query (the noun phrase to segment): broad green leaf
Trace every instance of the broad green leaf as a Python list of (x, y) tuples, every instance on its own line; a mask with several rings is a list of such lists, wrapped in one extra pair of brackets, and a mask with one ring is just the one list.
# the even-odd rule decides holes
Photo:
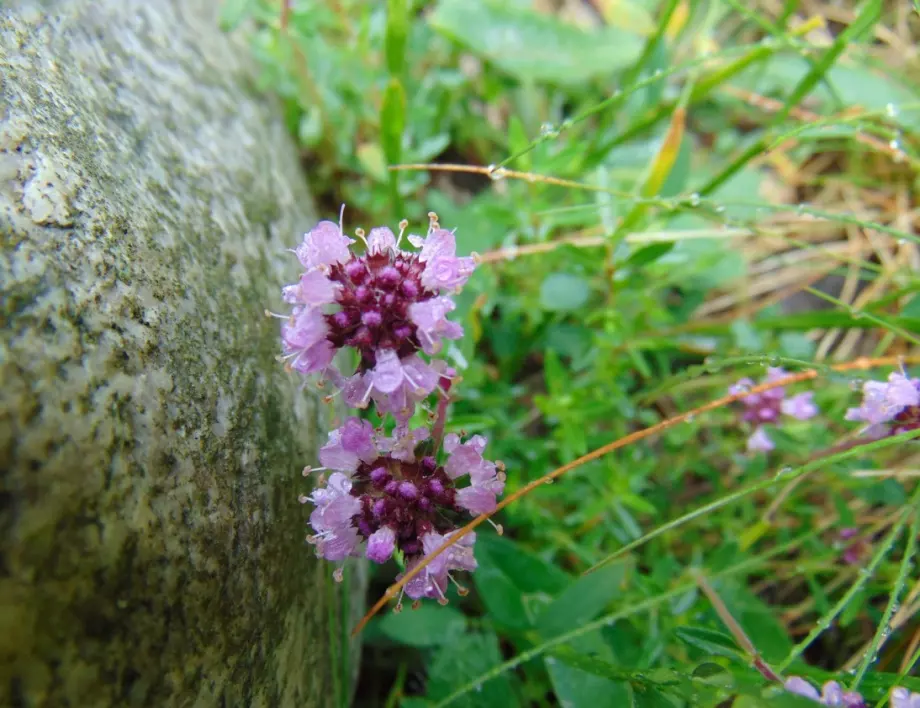
[(669, 242), (655, 243), (637, 250), (632, 253), (624, 263), (638, 269), (657, 260), (669, 252), (674, 248), (675, 242), (671, 241)]
[(587, 302), (590, 294), (589, 286), (585, 279), (579, 276), (567, 273), (552, 273), (542, 282), (540, 290), (540, 301), (543, 308), (548, 311), (567, 312), (579, 309)]
[(542, 637), (549, 638), (569, 630), (594, 618), (616, 597), (622, 594), (622, 583), (625, 573), (626, 563), (615, 563), (597, 571), (581, 577), (564, 590), (538, 617), (536, 625)]
[(627, 683), (613, 681), (571, 666), (554, 657), (546, 657), (545, 663), (555, 692), (560, 704), (574, 707), (589, 706), (593, 708), (621, 708), (628, 705), (630, 691)]
[(466, 629), (466, 619), (460, 611), (450, 606), (444, 607), (431, 603), (424, 603), (417, 609), (411, 610), (407, 609), (399, 613), (390, 612), (379, 621), (379, 631), (384, 635), (403, 644), (419, 647), (435, 646), (456, 640)]
[(385, 53), (388, 71), (393, 77), (400, 76), (405, 63), (405, 53), (409, 22), (407, 0), (388, 0), (387, 7), (387, 23), (385, 39)]
[(702, 627), (685, 626), (674, 629), (675, 634), (679, 639), (711, 656), (723, 656), (737, 660), (745, 659), (731, 636), (717, 631)]
[(576, 85), (594, 78), (608, 77), (631, 64), (639, 57), (642, 47), (641, 38), (636, 34), (613, 27), (586, 30), (567, 24), (552, 16), (541, 14), (501, 0), (440, 0), (430, 20), (434, 27), (462, 44), (503, 71), (521, 80), (550, 82), (566, 85)]
[(406, 112), (406, 99), (405, 92), (401, 83), (398, 79), (392, 78), (386, 88), (381, 109), (381, 144), (386, 161), (391, 165), (398, 163), (401, 158), (402, 136), (405, 128)]
[(492, 567), (507, 575), (523, 593), (545, 593), (555, 596), (568, 585), (571, 579), (569, 575), (550, 564), (508, 539), (490, 534), (478, 534), (475, 549), (475, 555), (480, 567)]
[(488, 566), (480, 566), (473, 575), (473, 579), (480, 597), (485, 605), (491, 618), (497, 623), (515, 629), (525, 629), (530, 626), (531, 622), (525, 607), (521, 590), (516, 586), (509, 577), (496, 568)]
[[(481, 675), (502, 661), (497, 637), (491, 633), (463, 635), (453, 642), (443, 645), (437, 652), (428, 670), (428, 698), (435, 700), (443, 699), (455, 690)], [(501, 675), (484, 683), (473, 692), (463, 695), (450, 705), (461, 708), (504, 708), (520, 704), (515, 696), (508, 675)]]

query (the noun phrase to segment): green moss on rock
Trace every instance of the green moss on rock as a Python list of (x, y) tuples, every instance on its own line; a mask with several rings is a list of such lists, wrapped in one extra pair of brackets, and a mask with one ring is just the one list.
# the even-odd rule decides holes
[(352, 572), (349, 599), (303, 544), (305, 513), (295, 500), (304, 483), (298, 470), (313, 459), (322, 426), (316, 401), (277, 365), (277, 324), (260, 316), (264, 307), (279, 300), (279, 285), (297, 270), (284, 250), (313, 220), (293, 146), (272, 104), (252, 96), (245, 49), (219, 33), (209, 0), (62, 0), (0, 9), (0, 245), (0, 533), (0, 705), (158, 705), (321, 706), (341, 703), (350, 683), (345, 635), (350, 613), (360, 612), (361, 575)]

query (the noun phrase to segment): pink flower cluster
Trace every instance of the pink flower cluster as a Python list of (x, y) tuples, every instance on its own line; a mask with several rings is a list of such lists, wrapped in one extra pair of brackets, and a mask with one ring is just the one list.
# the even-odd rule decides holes
[[(806, 680), (800, 677), (790, 677), (785, 682), (784, 686), (787, 691), (807, 698), (821, 705), (843, 708), (866, 708), (867, 702), (861, 694), (855, 691), (846, 691), (835, 681), (828, 681), (822, 687), (821, 692)], [(893, 687), (890, 693), (890, 708), (920, 708), (920, 693), (910, 691), (902, 687)]]
[[(312, 494), (300, 498), (315, 505), (309, 519), (314, 533), (308, 538), (321, 558), (339, 563), (352, 556), (363, 556), (380, 564), (397, 555), (409, 571), (445, 544), (466, 516), (492, 512), (504, 487), (504, 467), (483, 457), (487, 440), (477, 434), (464, 441), (456, 434), (443, 435), (448, 395), (454, 373), (443, 361), (431, 358), (442, 350), (442, 340), (460, 338), (464, 330), (446, 317), (456, 307), (448, 294), (459, 291), (474, 270), (473, 258), (457, 256), (454, 234), (440, 227), (433, 213), (425, 238), (409, 235), (406, 240), (419, 251), (401, 249), (406, 222), (401, 223), (398, 237), (386, 227), (373, 228), (367, 237), (357, 229), (357, 241), (345, 235), (340, 225), (322, 220), (294, 251), (305, 270), (297, 283), (284, 287), (283, 298), (294, 307), (281, 326), (284, 358), (290, 370), (319, 377), (339, 389), (347, 406), (363, 409), (372, 399), (381, 418), (392, 416), (396, 423), (389, 435), (369, 422), (352, 416), (333, 432), (318, 454), (323, 467), (310, 471), (324, 472)], [(444, 602), (453, 571), (476, 569), (472, 533), (454, 543), (407, 583), (405, 591), (413, 600), (428, 597)], [(408, 427), (415, 407), (436, 391), (442, 396), (433, 429)], [(357, 368), (346, 376), (332, 362), (337, 352), (347, 347), (357, 352)], [(365, 245), (362, 254), (351, 249), (359, 240)]]
[[(366, 238), (361, 230), (354, 232), (366, 248), (359, 254), (350, 249), (357, 241), (345, 235), (340, 224), (321, 220), (304, 238), (294, 252), (305, 269), (298, 282), (283, 288), (283, 299), (293, 306), (290, 316), (283, 316), (282, 337), (285, 359), (290, 369), (306, 375), (319, 374), (342, 391), (348, 407), (363, 408), (373, 399), (381, 415), (392, 414), (402, 423), (410, 418), (416, 404), (431, 394), (446, 371), (443, 362), (426, 362), (418, 352), (434, 355), (440, 351), (443, 339), (457, 339), (464, 333), (461, 326), (445, 318), (456, 306), (447, 293), (459, 291), (474, 270), (473, 258), (456, 256), (455, 234), (440, 227), (433, 213), (426, 238), (410, 235), (406, 239), (420, 251), (402, 250), (401, 245), (407, 223), (402, 221), (398, 238), (388, 227), (375, 227)], [(354, 349), (360, 358), (355, 372), (344, 376), (332, 363), (337, 351), (346, 348)]]
[(852, 691), (844, 691), (836, 681), (830, 681), (824, 684), (820, 693), (817, 689), (806, 680), (799, 677), (791, 677), (785, 681), (784, 687), (787, 691), (810, 699), (824, 706), (834, 706), (844, 708), (866, 708), (866, 704), (863, 698), (859, 693)]
[[(775, 446), (764, 425), (777, 424), (783, 414), (801, 420), (810, 419), (818, 413), (818, 407), (813, 403), (813, 392), (805, 392), (786, 399), (785, 387), (779, 387), (764, 392), (751, 394), (741, 399), (744, 408), (741, 417), (743, 421), (752, 425), (754, 429), (747, 442), (748, 451), (771, 451)], [(743, 378), (729, 388), (729, 393), (735, 395), (751, 390), (755, 383), (749, 378)], [(772, 367), (767, 370), (766, 382), (778, 381), (789, 374), (782, 369)]]
[[(441, 545), (465, 513), (476, 515), (493, 511), (504, 486), (504, 475), (501, 465), (482, 458), (486, 440), (477, 435), (464, 442), (455, 434), (447, 434), (442, 445), (447, 458), (442, 466), (432, 454), (429, 429), (397, 427), (393, 436), (385, 437), (368, 422), (352, 417), (332, 433), (318, 455), (325, 470), (333, 471), (326, 484), (300, 500), (316, 505), (309, 520), (316, 534), (308, 539), (316, 545), (318, 555), (330, 561), (343, 561), (346, 557), (363, 555), (377, 563), (385, 563), (399, 549), (410, 567)], [(429, 597), (442, 598), (451, 570), (473, 570), (477, 566), (471, 552), (474, 536), (469, 536), (440, 556), (406, 587), (411, 598)]]
[(852, 421), (859, 421), (867, 424), (864, 434), (873, 437), (880, 437), (902, 433), (920, 428), (920, 379), (916, 378), (911, 379), (903, 372), (894, 372), (890, 374), (887, 382), (868, 381), (863, 384), (863, 403), (858, 407), (847, 410), (846, 419)]

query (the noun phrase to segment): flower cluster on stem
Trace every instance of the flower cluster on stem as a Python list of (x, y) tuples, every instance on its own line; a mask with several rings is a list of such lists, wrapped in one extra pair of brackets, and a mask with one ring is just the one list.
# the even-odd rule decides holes
[(868, 381), (862, 386), (863, 400), (860, 406), (848, 409), (845, 419), (865, 423), (864, 435), (877, 438), (902, 433), (920, 428), (920, 378), (909, 378), (905, 372), (894, 372), (889, 375), (887, 382)]
[[(386, 227), (355, 231), (356, 240), (345, 235), (340, 224), (321, 220), (293, 251), (305, 269), (297, 282), (283, 288), (283, 297), (293, 308), (282, 320), (283, 359), (290, 370), (332, 385), (350, 408), (365, 408), (372, 400), (381, 419), (393, 418), (394, 425), (376, 428), (368, 421), (352, 416), (332, 432), (318, 454), (322, 467), (304, 469), (322, 473), (313, 493), (300, 499), (313, 504), (310, 541), (321, 558), (341, 564), (348, 557), (361, 555), (379, 564), (397, 555), (409, 570), (443, 545), (465, 516), (492, 512), (504, 487), (504, 465), (484, 458), (486, 439), (478, 434), (464, 440), (457, 433), (444, 434), (450, 389), (456, 374), (443, 360), (436, 359), (444, 340), (462, 337), (462, 326), (446, 318), (456, 307), (450, 295), (459, 291), (474, 271), (474, 259), (457, 256), (454, 233), (441, 228), (432, 212), (426, 237), (408, 235), (405, 240), (419, 250), (402, 248), (406, 222), (401, 222), (398, 236)], [(433, 561), (404, 588), (415, 601), (428, 596), (444, 603), (453, 571), (472, 571), (477, 567), (473, 553), (474, 535), (470, 533)], [(432, 426), (410, 429), (409, 422), (417, 406), (435, 392), (440, 396)], [(343, 348), (356, 352), (355, 370), (343, 373), (332, 361)], [(353, 249), (360, 242), (363, 252)]]
[[(779, 387), (760, 393), (753, 393), (741, 399), (743, 405), (742, 420), (755, 428), (747, 441), (748, 451), (771, 451), (775, 446), (765, 426), (777, 424), (783, 414), (799, 420), (809, 420), (819, 412), (813, 400), (813, 392), (804, 392), (786, 399), (785, 387)], [(743, 378), (729, 388), (729, 393), (733, 395), (749, 391), (756, 384), (749, 378)], [(767, 369), (766, 383), (777, 381), (789, 375), (783, 368), (771, 367)]]

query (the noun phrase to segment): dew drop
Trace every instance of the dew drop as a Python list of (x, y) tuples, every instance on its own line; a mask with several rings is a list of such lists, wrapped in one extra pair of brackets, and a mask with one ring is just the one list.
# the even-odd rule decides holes
[(560, 131), (554, 124), (546, 122), (548, 123), (543, 123), (540, 127), (540, 134), (541, 138), (548, 139), (554, 138), (559, 136)]
[(895, 118), (898, 114), (898, 110), (894, 103), (889, 102), (886, 106), (886, 113), (889, 118)]
[(790, 466), (782, 466), (778, 471), (775, 476), (776, 480), (777, 479), (783, 478), (788, 476), (794, 472), (794, 468)]
[(690, 204), (695, 207), (701, 203), (701, 197), (699, 193), (694, 192), (690, 196)]
[(686, 416), (685, 421), (687, 423), (693, 423), (695, 419), (695, 414), (691, 414)]
[(507, 171), (504, 167), (499, 167), (493, 164), (488, 166), (488, 175), (491, 180), (495, 181), (499, 181), (503, 179), (507, 176)]

